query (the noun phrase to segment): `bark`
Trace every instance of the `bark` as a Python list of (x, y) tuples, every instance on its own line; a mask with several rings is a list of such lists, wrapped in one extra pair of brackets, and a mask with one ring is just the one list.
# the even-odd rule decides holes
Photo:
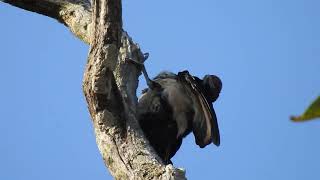
[(22, 9), (29, 11), (38, 13), (52, 18), (57, 20), (62, 23), (70, 29), (72, 33), (76, 35), (80, 39), (84, 41), (85, 43), (90, 44), (89, 36), (90, 37), (89, 29), (92, 21), (91, 20), (92, 13), (91, 12), (91, 3), (87, 0), (0, 0), (1, 1)]
[(135, 44), (126, 32), (122, 30), (122, 15), (121, 0), (93, 0), (92, 6), (88, 1), (82, 0), (2, 0), (2, 1), (26, 10), (39, 13), (58, 20), (71, 29), (72, 32), (81, 39), (90, 44), (89, 56), (83, 80), (83, 90), (88, 104), (88, 108), (91, 116), (95, 131), (97, 144), (106, 165), (115, 179), (153, 179), (176, 180), (185, 179), (185, 172), (170, 165), (165, 166), (143, 135), (136, 118), (137, 99), (136, 95), (136, 91), (138, 84), (138, 78), (141, 73), (139, 68), (125, 59), (130, 58), (142, 62), (143, 60), (143, 55), (137, 44)]

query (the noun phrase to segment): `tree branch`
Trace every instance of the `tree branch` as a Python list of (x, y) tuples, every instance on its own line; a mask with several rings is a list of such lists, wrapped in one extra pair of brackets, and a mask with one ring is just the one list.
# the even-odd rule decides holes
[(127, 58), (142, 62), (144, 58), (140, 49), (122, 29), (122, 15), (121, 0), (93, 0), (92, 11), (89, 1), (85, 0), (0, 0), (1, 1), (23, 9), (45, 15), (58, 20), (68, 27), (74, 34), (85, 42), (91, 45), (87, 64), (83, 80), (83, 89), (88, 105), (95, 131), (97, 144), (106, 165), (115, 179), (147, 179), (180, 180), (185, 179), (185, 171), (174, 168), (172, 165), (165, 166), (161, 160), (145, 138), (140, 128), (136, 118), (136, 113), (137, 101), (136, 92), (140, 70), (133, 64), (126, 61)]
[(80, 39), (89, 44), (90, 41), (89, 36), (89, 29), (91, 22), (91, 6), (89, 0), (0, 0), (1, 1), (22, 9), (29, 11), (38, 13), (52, 18), (57, 20), (65, 25)]
[(138, 46), (132, 42), (126, 33), (122, 33), (121, 0), (93, 0), (93, 27), (92, 38), (88, 62), (84, 78), (83, 87), (91, 115), (95, 128), (97, 143), (106, 165), (115, 179), (184, 179), (184, 172), (176, 169), (171, 165), (165, 166), (161, 160), (145, 139), (136, 119), (136, 106), (137, 102), (136, 93), (140, 71), (136, 66), (126, 61), (127, 58), (132, 58), (138, 61), (143, 61), (143, 56)]

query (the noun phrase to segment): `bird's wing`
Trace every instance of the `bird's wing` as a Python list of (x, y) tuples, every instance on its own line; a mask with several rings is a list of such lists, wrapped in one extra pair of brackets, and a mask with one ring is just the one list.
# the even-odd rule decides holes
[(194, 104), (194, 108), (195, 114), (193, 120), (193, 132), (196, 140), (196, 144), (202, 148), (211, 143), (212, 142), (219, 147), (220, 143), (220, 137), (218, 125), (216, 115), (212, 106), (212, 104), (209, 104), (204, 95), (202, 91), (201, 85), (196, 81), (194, 77), (190, 75), (188, 71), (178, 72), (179, 81), (180, 79), (188, 91), (189, 90), (191, 92), (190, 95), (192, 97)]

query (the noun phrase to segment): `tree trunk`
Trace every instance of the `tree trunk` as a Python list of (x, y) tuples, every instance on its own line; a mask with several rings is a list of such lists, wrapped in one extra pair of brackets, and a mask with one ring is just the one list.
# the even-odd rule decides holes
[(185, 172), (170, 165), (165, 165), (149, 144), (140, 128), (136, 118), (137, 99), (136, 92), (140, 70), (133, 64), (125, 60), (129, 58), (141, 62), (144, 60), (143, 55), (137, 44), (135, 44), (126, 32), (122, 30), (122, 13), (121, 0), (93, 0), (91, 5), (89, 1), (85, 0), (1, 0), (1, 1), (23, 9), (45, 15), (58, 20), (66, 26), (79, 38), (85, 42), (90, 44), (90, 48), (88, 60), (83, 80), (83, 89), (88, 105), (95, 131), (97, 144), (106, 165), (115, 179), (162, 179), (167, 180), (185, 179)]

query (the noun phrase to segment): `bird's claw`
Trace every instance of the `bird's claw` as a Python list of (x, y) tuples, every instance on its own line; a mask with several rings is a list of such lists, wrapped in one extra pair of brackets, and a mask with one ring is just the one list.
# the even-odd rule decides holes
[(130, 62), (134, 64), (139, 66), (143, 66), (143, 63), (137, 61), (131, 58), (126, 58), (125, 60), (128, 62)]
[(143, 62), (142, 62), (140, 62), (132, 58), (128, 58), (124, 59), (128, 62), (131, 62), (139, 66), (143, 66), (145, 64), (143, 63), (144, 61), (148, 59), (149, 55), (149, 53), (144, 53), (143, 56)]

